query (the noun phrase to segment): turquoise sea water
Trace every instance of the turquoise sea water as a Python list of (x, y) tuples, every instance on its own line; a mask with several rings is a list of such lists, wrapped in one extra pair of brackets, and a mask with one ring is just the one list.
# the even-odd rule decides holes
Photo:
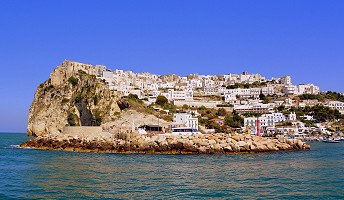
[(236, 155), (144, 155), (132, 154), (128, 155), (112, 154), (83, 153), (29, 149), (18, 149), (11, 145), (17, 145), (29, 138), (24, 134), (14, 134), (0, 133), (0, 199), (79, 199), (83, 198), (90, 199), (205, 199), (209, 198), (228, 199), (344, 199), (344, 144), (312, 143), (312, 150), (308, 151)]

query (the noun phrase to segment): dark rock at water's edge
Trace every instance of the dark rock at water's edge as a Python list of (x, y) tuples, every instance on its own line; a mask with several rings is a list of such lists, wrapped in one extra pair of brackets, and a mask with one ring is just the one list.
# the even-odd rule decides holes
[(273, 152), (282, 151), (305, 150), (309, 150), (310, 146), (300, 140), (291, 140), (283, 138), (268, 138), (246, 135), (231, 135), (225, 134), (182, 136), (161, 136), (157, 135), (151, 136), (146, 136), (140, 135), (130, 138), (122, 139), (114, 138), (110, 133), (105, 133), (95, 136), (75, 136), (59, 134), (52, 135), (52, 134), (34, 138), (19, 145), (22, 147), (32, 147), (40, 149), (53, 150), (61, 150), (81, 152), (117, 153), (135, 153), (158, 154), (222, 154), (245, 153)]

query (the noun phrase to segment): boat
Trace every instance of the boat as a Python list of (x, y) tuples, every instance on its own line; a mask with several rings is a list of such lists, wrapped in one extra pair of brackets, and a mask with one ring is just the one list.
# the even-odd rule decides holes
[(330, 139), (323, 139), (322, 141), (326, 143), (338, 143), (341, 141)]
[(333, 139), (336, 141), (344, 141), (344, 138), (342, 137), (338, 137)]

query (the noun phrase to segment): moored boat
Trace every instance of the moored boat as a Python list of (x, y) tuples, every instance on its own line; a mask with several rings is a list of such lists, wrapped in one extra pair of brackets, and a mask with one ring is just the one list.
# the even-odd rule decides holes
[(330, 139), (323, 139), (322, 141), (326, 143), (338, 143), (341, 141)]

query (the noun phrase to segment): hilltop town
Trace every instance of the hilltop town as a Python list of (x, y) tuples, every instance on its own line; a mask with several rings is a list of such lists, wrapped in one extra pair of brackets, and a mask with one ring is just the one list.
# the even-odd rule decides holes
[[(113, 71), (102, 65), (91, 65), (66, 60), (62, 65), (73, 71), (83, 71), (106, 83), (109, 90), (117, 92), (121, 97), (139, 102), (146, 108), (143, 112), (152, 109), (151, 113), (159, 119), (149, 124), (148, 130), (154, 130), (154, 126), (160, 126), (159, 131), (167, 131), (174, 127), (191, 127), (207, 133), (216, 132), (246, 133), (265, 136), (284, 135), (291, 137), (305, 137), (310, 135), (329, 134), (337, 133), (342, 127), (341, 119), (344, 112), (344, 104), (337, 100), (341, 98), (341, 94), (331, 92), (321, 93), (319, 87), (313, 84), (292, 85), (292, 77), (288, 76), (268, 79), (259, 74), (250, 74), (246, 72), (239, 74), (207, 75), (192, 74), (185, 76), (181, 76), (173, 74), (163, 75), (152, 74), (147, 72), (137, 73), (117, 69)], [(51, 76), (51, 84), (59, 84), (60, 79)], [(133, 123), (127, 122), (127, 128), (131, 127), (134, 131)], [(141, 124), (135, 126), (144, 125), (147, 129), (147, 124)]]

